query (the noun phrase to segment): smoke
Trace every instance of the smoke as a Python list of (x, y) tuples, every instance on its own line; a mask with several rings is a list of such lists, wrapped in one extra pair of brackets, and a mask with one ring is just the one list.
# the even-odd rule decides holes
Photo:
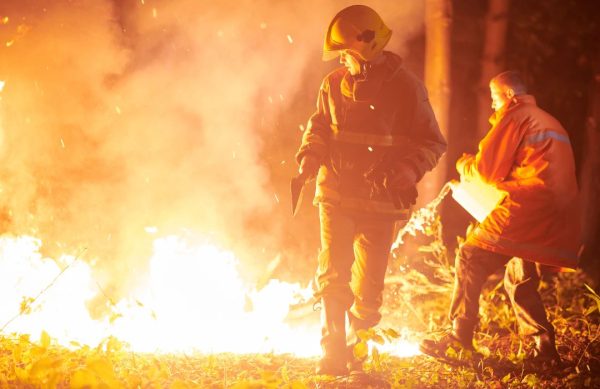
[[(98, 282), (112, 295), (119, 296), (146, 270), (153, 239), (169, 234), (187, 234), (198, 239), (207, 239), (256, 259), (261, 255), (260, 247), (280, 245), (288, 211), (287, 179), (294, 172), (293, 155), (301, 138), (297, 127), (282, 128), (276, 124), (287, 114), (309, 118), (325, 65), (320, 62), (323, 33), (334, 14), (352, 1), (214, 1), (186, 0), (90, 1), (80, 0), (4, 0), (0, 6), (0, 80), (6, 82), (0, 94), (0, 226), (3, 234), (28, 234), (40, 237), (48, 254), (63, 252), (79, 253), (86, 247), (83, 258), (96, 266)], [(407, 41), (422, 31), (423, 2), (368, 1), (383, 17), (394, 32), (389, 48), (402, 54)], [(271, 154), (288, 155), (284, 173), (274, 172), (266, 159)], [(312, 101), (298, 107), (297, 101)]]

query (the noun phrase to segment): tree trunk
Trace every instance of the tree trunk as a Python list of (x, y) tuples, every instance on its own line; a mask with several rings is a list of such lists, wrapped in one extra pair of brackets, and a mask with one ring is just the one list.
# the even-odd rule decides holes
[(505, 69), (505, 51), (509, 4), (509, 0), (489, 0), (488, 7), (488, 12), (485, 19), (485, 31), (481, 69), (481, 76), (478, 88), (478, 113), (477, 128), (476, 132), (478, 141), (482, 139), (489, 129), (488, 119), (492, 112), (491, 107), (491, 101), (489, 89), (489, 83), (490, 79)]
[[(428, 90), (431, 103), (442, 133), (447, 140), (448, 136), (450, 99), (450, 40), (452, 20), (452, 13), (451, 0), (426, 0), (425, 11), (426, 44), (425, 53), (425, 84)], [(445, 182), (447, 175), (447, 168), (446, 157), (442, 157), (438, 165), (426, 180), (422, 182), (419, 188), (421, 194), (419, 203), (425, 204), (434, 199)]]
[(600, 207), (598, 200), (600, 196), (600, 177), (597, 173), (600, 169), (600, 55), (596, 55), (595, 75), (590, 90), (590, 102), (586, 125), (585, 144), (579, 177), (582, 201), (582, 214), (583, 242), (585, 248), (581, 262), (581, 266), (595, 278), (596, 282), (600, 282), (600, 267), (597, 261), (600, 254), (600, 245), (598, 241), (599, 229)]

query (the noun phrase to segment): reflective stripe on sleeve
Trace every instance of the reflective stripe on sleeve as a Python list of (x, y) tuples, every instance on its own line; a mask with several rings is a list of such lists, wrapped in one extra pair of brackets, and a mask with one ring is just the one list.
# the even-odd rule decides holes
[(390, 146), (397, 145), (409, 142), (409, 138), (404, 136), (380, 135), (358, 132), (351, 132), (339, 131), (336, 125), (331, 125), (332, 131), (331, 139), (335, 141), (340, 142), (372, 146)]
[(529, 145), (537, 143), (542, 142), (550, 138), (565, 143), (570, 144), (570, 140), (568, 136), (557, 132), (552, 130), (546, 130), (542, 131), (525, 136), (524, 143), (527, 145)]
[(353, 197), (342, 196), (338, 191), (328, 188), (321, 187), (317, 187), (317, 191), (314, 200), (315, 205), (321, 202), (334, 204), (345, 209), (366, 212), (371, 212), (383, 215), (393, 216), (399, 219), (407, 219), (410, 217), (411, 209), (399, 209), (395, 208), (392, 202), (380, 201), (376, 201), (368, 199)]

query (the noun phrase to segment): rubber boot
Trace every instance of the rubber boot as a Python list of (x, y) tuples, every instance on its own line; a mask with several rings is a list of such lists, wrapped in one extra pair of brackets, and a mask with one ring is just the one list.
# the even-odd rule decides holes
[(321, 302), (321, 317), (322, 333), (321, 344), (323, 356), (318, 363), (316, 369), (316, 374), (331, 375), (333, 376), (346, 375), (348, 372), (346, 364), (347, 360), (346, 333), (345, 329), (346, 311), (344, 307), (335, 300), (324, 297)]
[(359, 373), (363, 372), (362, 366), (365, 358), (357, 358), (354, 354), (354, 346), (361, 342), (361, 340), (358, 335), (359, 330), (368, 330), (371, 326), (365, 321), (357, 318), (353, 314), (349, 313), (348, 315), (350, 328), (347, 341), (347, 358), (348, 364), (347, 362), (348, 369), (350, 373)]
[(455, 319), (451, 330), (444, 331), (441, 336), (436, 339), (424, 339), (419, 345), (420, 351), (426, 354), (445, 362), (478, 362), (481, 358), (480, 354), (476, 353), (473, 344), (473, 335), (476, 322), (464, 320)]
[(476, 321), (472, 321), (463, 319), (454, 319), (453, 324), (453, 332), (456, 337), (466, 349), (474, 350), (473, 345), (473, 341), (474, 329), (477, 323)]
[(557, 348), (556, 350), (555, 336), (554, 332), (546, 332), (536, 336), (534, 336), (535, 346), (533, 361), (545, 362), (549, 362), (559, 364), (561, 363), (560, 355), (558, 353)]

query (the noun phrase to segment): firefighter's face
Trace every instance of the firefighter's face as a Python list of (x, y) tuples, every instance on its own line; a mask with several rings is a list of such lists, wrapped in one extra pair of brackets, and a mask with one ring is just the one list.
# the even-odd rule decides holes
[(490, 83), (490, 88), (492, 103), (492, 108), (494, 111), (498, 111), (504, 107), (510, 102), (514, 95), (514, 93), (512, 93), (512, 89), (506, 87), (498, 84), (494, 82)]
[(362, 66), (362, 62), (359, 58), (358, 55), (348, 50), (341, 50), (340, 53), (340, 63), (344, 65), (348, 69), (349, 73), (353, 76), (357, 75), (361, 73)]

